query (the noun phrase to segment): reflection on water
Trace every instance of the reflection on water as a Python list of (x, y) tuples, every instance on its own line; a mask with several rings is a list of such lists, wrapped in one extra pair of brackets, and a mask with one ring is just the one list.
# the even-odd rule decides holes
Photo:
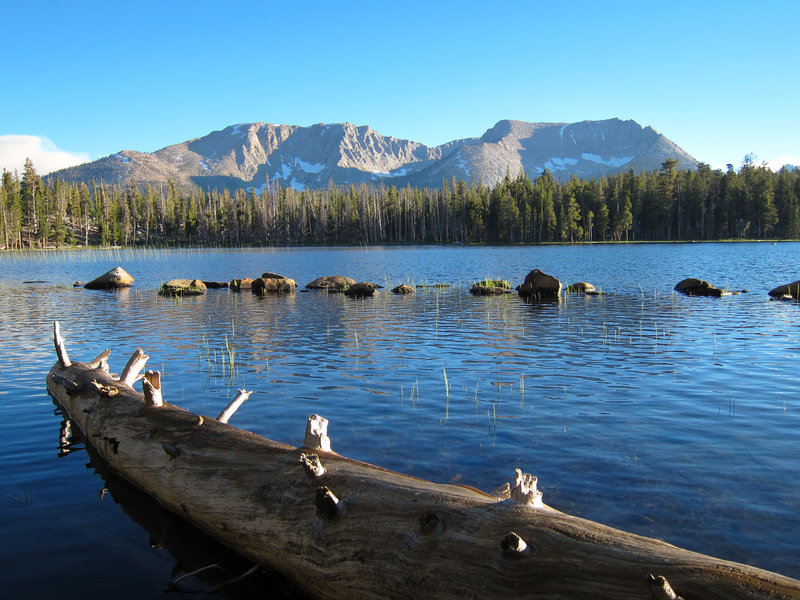
[[(800, 438), (798, 305), (767, 301), (766, 290), (794, 279), (798, 244), (678, 244), (668, 245), (510, 248), (435, 248), (129, 252), (115, 255), (74, 253), (1, 256), (0, 330), (5, 348), (0, 361), (0, 407), (4, 412), (3, 450), (13, 468), (6, 478), (0, 514), (23, 549), (10, 563), (34, 589), (36, 577), (26, 577), (23, 560), (43, 554), (48, 523), (66, 534), (54, 543), (90, 562), (99, 560), (117, 582), (136, 576), (164, 579), (158, 567), (150, 567), (144, 544), (105, 502), (96, 502), (98, 481), (80, 472), (73, 453), (57, 462), (52, 440), (53, 418), (44, 393), (44, 376), (55, 358), (50, 337), (52, 320), (60, 319), (71, 357), (86, 361), (110, 346), (112, 369), (120, 370), (138, 345), (151, 356), (147, 367), (163, 371), (165, 398), (195, 412), (215, 416), (240, 387), (255, 391), (230, 423), (280, 441), (300, 445), (309, 413), (328, 417), (334, 450), (351, 457), (440, 482), (459, 482), (490, 491), (509, 480), (516, 466), (537, 475), (547, 503), (559, 509), (697, 550), (800, 577), (800, 502), (791, 484), (800, 474), (795, 454)], [(169, 299), (155, 294), (161, 281), (180, 275), (220, 281), (277, 271), (304, 283), (324, 274), (338, 274), (385, 283), (449, 283), (449, 288), (424, 287), (413, 296), (395, 296), (385, 291), (366, 301), (311, 291), (273, 298), (215, 289), (200, 297)], [(529, 304), (512, 295), (473, 298), (466, 290), (471, 281), (497, 276), (518, 284), (530, 268), (539, 268), (569, 282), (588, 279), (607, 293), (599, 296), (570, 295), (555, 303)], [(87, 280), (119, 264), (136, 277), (136, 287), (116, 293), (91, 292), (71, 285), (74, 280)], [(700, 276), (723, 288), (749, 289), (751, 293), (716, 299), (683, 297), (672, 292), (672, 285), (687, 276)], [(120, 532), (114, 543), (137, 558), (109, 565), (108, 544), (92, 544), (84, 532), (99, 528)], [(20, 284), (25, 279), (44, 279), (48, 284)]]
[[(142, 528), (149, 536), (149, 547), (154, 551), (168, 551), (173, 560), (169, 580), (163, 582), (163, 593), (180, 593), (182, 597), (207, 597), (212, 594), (231, 600), (253, 598), (302, 600), (308, 597), (278, 574), (270, 572), (233, 552), (164, 508), (154, 499), (108, 469), (108, 465), (91, 446), (86, 446), (90, 461), (86, 466), (99, 474), (105, 485), (100, 492), (101, 497), (109, 496), (135, 524)], [(73, 452), (84, 443), (82, 434), (68, 419), (61, 422), (60, 444), (65, 453)]]

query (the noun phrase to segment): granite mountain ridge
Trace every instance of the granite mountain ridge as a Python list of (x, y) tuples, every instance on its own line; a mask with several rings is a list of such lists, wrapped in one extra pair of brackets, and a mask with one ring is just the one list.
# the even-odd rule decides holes
[(299, 190), (360, 183), (437, 188), (450, 179), (494, 185), (508, 174), (513, 177), (523, 171), (535, 179), (546, 169), (559, 179), (565, 180), (575, 176), (588, 179), (632, 169), (636, 172), (658, 169), (666, 159), (677, 159), (679, 169), (694, 169), (698, 162), (681, 148), (651, 127), (644, 127), (631, 120), (608, 119), (573, 123), (537, 123), (503, 119), (479, 137), (456, 140), (432, 148), (418, 142), (379, 134), (370, 127), (344, 123), (303, 126), (250, 123), (232, 125), (199, 138), (171, 145), (151, 153), (125, 150), (97, 160), (51, 173), (47, 179), (124, 184), (131, 182), (159, 185), (171, 180), (181, 187), (195, 186), (205, 189), (252, 189), (259, 191), (269, 186), (289, 187)]

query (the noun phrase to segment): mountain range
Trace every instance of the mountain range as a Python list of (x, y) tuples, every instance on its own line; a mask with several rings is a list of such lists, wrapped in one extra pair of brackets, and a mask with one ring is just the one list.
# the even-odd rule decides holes
[(457, 179), (494, 185), (507, 174), (515, 176), (523, 170), (534, 179), (546, 169), (559, 179), (569, 179), (574, 175), (587, 179), (631, 169), (637, 172), (658, 169), (667, 158), (677, 159), (681, 169), (694, 169), (698, 162), (674, 143), (650, 127), (644, 127), (631, 120), (609, 119), (571, 123), (535, 123), (503, 119), (479, 137), (462, 139), (431, 147), (412, 141), (381, 135), (369, 127), (343, 123), (300, 126), (253, 123), (233, 125), (202, 137), (168, 146), (152, 153), (125, 150), (98, 160), (51, 173), (48, 178), (88, 182), (158, 184), (171, 180), (180, 186), (198, 186), (204, 189), (261, 189), (274, 184), (299, 190), (325, 187), (331, 182), (338, 185), (366, 183), (439, 188), (444, 180)]

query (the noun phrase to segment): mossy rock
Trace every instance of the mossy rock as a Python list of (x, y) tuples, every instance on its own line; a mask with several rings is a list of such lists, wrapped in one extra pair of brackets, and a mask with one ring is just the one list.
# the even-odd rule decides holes
[(356, 281), (348, 277), (333, 275), (335, 276), (324, 276), (316, 279), (306, 285), (306, 289), (325, 290), (329, 292), (334, 292), (338, 293), (343, 292), (350, 286), (356, 283)]
[(511, 284), (507, 281), (503, 280), (485, 279), (487, 280), (480, 281), (474, 284), (473, 287), (478, 286), (482, 287), (501, 288), (511, 290), (512, 288)]
[(166, 296), (180, 296), (201, 295), (206, 292), (207, 286), (201, 281), (197, 279), (192, 280), (184, 279), (172, 279), (162, 285), (159, 291), (159, 295)]
[(498, 286), (490, 286), (475, 284), (469, 289), (470, 293), (474, 295), (479, 296), (501, 295), (511, 293), (511, 289), (509, 288)]

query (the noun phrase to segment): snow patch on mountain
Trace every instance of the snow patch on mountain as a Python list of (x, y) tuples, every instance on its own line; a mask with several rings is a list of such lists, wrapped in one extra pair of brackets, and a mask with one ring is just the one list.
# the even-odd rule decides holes
[(292, 163), (302, 170), (307, 173), (314, 174), (321, 172), (324, 169), (326, 165), (321, 163), (309, 163), (302, 160), (296, 157)]
[(579, 161), (575, 158), (557, 158), (553, 157), (543, 163), (544, 168), (552, 172), (557, 171), (565, 171), (570, 169), (570, 167), (575, 166)]
[(588, 161), (607, 166), (617, 168), (629, 163), (635, 156), (617, 157), (612, 156), (607, 159), (595, 154), (585, 152), (581, 154), (581, 158)]
[(407, 175), (411, 169), (405, 167), (389, 171), (372, 171), (373, 176), (372, 179), (385, 178), (399, 177)]

